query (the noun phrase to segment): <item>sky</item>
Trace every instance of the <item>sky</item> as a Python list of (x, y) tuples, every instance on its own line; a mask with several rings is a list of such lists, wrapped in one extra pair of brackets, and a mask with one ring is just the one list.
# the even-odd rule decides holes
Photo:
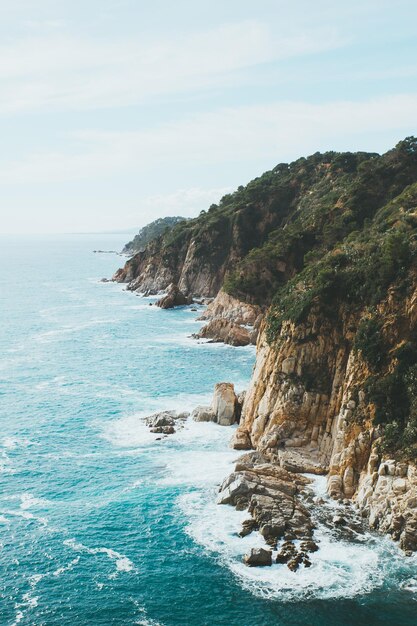
[(96, 232), (138, 228), (158, 217), (169, 215), (194, 216), (224, 195), (281, 162), (287, 162), (320, 150), (362, 150), (384, 152), (406, 136), (417, 135), (417, 3), (413, 0), (291, 0), (102, 0), (0, 0), (0, 233)]

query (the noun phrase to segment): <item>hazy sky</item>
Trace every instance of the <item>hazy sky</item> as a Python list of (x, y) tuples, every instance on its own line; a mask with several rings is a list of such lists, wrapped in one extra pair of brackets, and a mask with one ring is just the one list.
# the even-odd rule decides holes
[(176, 214), (194, 215), (227, 192), (280, 162), (325, 149), (385, 151), (406, 135), (417, 134), (417, 3), (413, 0), (285, 0), (0, 0), (0, 16), (1, 232), (51, 232), (107, 230), (142, 225), (159, 216)]

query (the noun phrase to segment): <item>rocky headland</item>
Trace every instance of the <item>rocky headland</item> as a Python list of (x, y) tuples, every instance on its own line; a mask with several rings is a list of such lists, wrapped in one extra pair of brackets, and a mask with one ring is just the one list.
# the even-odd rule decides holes
[[(409, 137), (384, 155), (365, 153), (318, 153), (290, 164), (281, 164), (223, 199), (199, 217), (177, 225), (132, 257), (113, 277), (133, 291), (170, 290), (172, 306), (208, 297), (213, 299), (200, 319), (208, 323), (196, 336), (241, 347), (256, 342), (256, 362), (246, 397), (237, 400), (230, 385), (219, 389), (211, 407), (197, 407), (193, 419), (229, 424), (239, 422), (230, 445), (244, 453), (220, 488), (218, 503), (248, 510), (250, 515), (241, 533), (260, 532), (270, 549), (254, 549), (245, 557), (248, 565), (271, 565), (273, 558), (293, 569), (311, 564), (312, 553), (320, 546), (314, 539), (315, 520), (323, 514), (326, 523), (345, 534), (364, 526), (389, 535), (410, 555), (417, 547), (417, 140)], [(329, 517), (326, 506), (311, 494), (310, 481), (320, 475), (327, 477), (327, 493), (347, 511)], [(227, 418), (219, 407), (219, 403), (228, 407)]]

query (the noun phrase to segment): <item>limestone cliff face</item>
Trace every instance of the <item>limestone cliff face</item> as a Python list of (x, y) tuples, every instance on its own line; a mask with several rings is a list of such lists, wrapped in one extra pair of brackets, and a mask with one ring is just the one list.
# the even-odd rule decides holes
[(243, 346), (256, 343), (259, 329), (263, 315), (263, 311), (261, 307), (256, 305), (250, 304), (240, 301), (221, 290), (216, 297), (208, 306), (198, 320), (209, 321), (199, 332), (197, 338), (205, 338), (215, 342), (222, 342), (236, 346)]
[(201, 256), (195, 241), (189, 238), (176, 247), (164, 248), (160, 239), (148, 246), (144, 251), (140, 252), (126, 262), (125, 266), (117, 271), (113, 277), (115, 281), (128, 283), (128, 290), (144, 292), (149, 291), (164, 291), (171, 283), (176, 284), (181, 291), (188, 295), (195, 295), (207, 297), (212, 297), (216, 295), (222, 285), (227, 265), (225, 259), (220, 258), (209, 260)]
[[(380, 451), (381, 427), (374, 426), (375, 408), (367, 396), (365, 383), (369, 379), (370, 371), (360, 352), (354, 349), (353, 340), (362, 314), (349, 314), (342, 309), (336, 319), (328, 319), (313, 309), (303, 324), (284, 323), (278, 338), (272, 345), (268, 344), (264, 325), (257, 344), (257, 359), (251, 382), (244, 403), (241, 422), (232, 443), (237, 449), (254, 447), (287, 469), (328, 474), (328, 491), (334, 498), (353, 498), (369, 520), (370, 526), (392, 535), (405, 550), (417, 550), (417, 470), (414, 463), (391, 458)], [(394, 347), (403, 345), (412, 333), (417, 318), (417, 287), (404, 301), (391, 292), (378, 309), (384, 320), (383, 334)], [(395, 358), (388, 366), (388, 370), (392, 369)]]
[(218, 318), (222, 318), (241, 325), (249, 325), (253, 326), (262, 315), (262, 310), (260, 306), (249, 304), (241, 301), (235, 298), (221, 290), (216, 297), (208, 306), (199, 319), (206, 321)]
[(183, 259), (186, 253), (185, 246), (180, 246), (167, 257), (163, 257), (158, 243), (159, 239), (149, 243), (145, 250), (136, 254), (130, 259), (114, 274), (113, 279), (118, 282), (128, 283), (128, 289), (133, 291), (138, 290), (144, 292), (148, 290), (161, 291), (165, 290), (171, 283), (178, 284), (180, 273), (183, 263)]

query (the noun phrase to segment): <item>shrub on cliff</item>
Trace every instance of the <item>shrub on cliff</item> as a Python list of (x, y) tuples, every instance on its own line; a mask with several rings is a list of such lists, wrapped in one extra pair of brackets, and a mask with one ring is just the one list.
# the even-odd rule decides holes
[(362, 356), (371, 369), (375, 370), (381, 367), (387, 357), (387, 347), (382, 332), (382, 322), (378, 317), (374, 316), (375, 317), (363, 318), (360, 323), (354, 341), (354, 349), (360, 352)]
[(170, 217), (160, 218), (144, 226), (132, 240), (126, 244), (123, 250), (124, 253), (135, 253), (144, 250), (149, 243), (161, 235), (173, 228), (178, 223), (186, 221), (186, 218), (176, 216)]

